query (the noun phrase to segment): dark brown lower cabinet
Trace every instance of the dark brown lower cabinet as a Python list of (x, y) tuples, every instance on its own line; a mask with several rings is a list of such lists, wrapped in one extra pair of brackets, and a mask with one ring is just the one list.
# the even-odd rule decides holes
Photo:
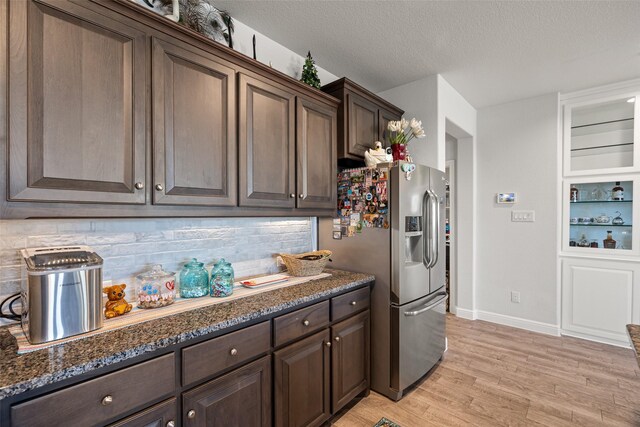
[(183, 394), (183, 425), (203, 427), (208, 426), (226, 426), (267, 427), (271, 425), (271, 356), (266, 356), (260, 359), (221, 377), (206, 383), (188, 392)]
[(175, 397), (153, 406), (143, 411), (139, 412), (116, 423), (109, 426), (110, 427), (173, 427), (177, 424), (176, 420), (177, 416), (176, 401)]
[(280, 427), (318, 426), (330, 417), (330, 349), (331, 345), (329, 328), (275, 352), (274, 364), (275, 402), (275, 425)]
[(360, 393), (366, 390), (369, 384), (370, 367), (369, 362), (369, 310), (347, 319), (331, 327), (333, 341), (332, 350), (332, 412), (335, 413)]

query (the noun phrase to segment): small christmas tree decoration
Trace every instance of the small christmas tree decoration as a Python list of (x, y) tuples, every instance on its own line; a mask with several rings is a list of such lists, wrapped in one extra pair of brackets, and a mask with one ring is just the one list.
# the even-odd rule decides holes
[(315, 62), (312, 57), (310, 51), (309, 51), (304, 63), (303, 67), (302, 74), (300, 81), (305, 83), (315, 88), (320, 89), (321, 85), (317, 70), (315, 66)]

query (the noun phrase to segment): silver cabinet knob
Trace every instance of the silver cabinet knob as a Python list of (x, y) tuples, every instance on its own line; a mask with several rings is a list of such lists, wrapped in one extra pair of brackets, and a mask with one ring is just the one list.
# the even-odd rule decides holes
[(236, 356), (238, 353), (237, 349), (233, 348), (230, 351), (231, 356)]
[(113, 397), (110, 395), (108, 395), (104, 397), (103, 398), (101, 402), (101, 403), (103, 406), (107, 406), (111, 404), (113, 401)]
[(175, 427), (175, 421), (171, 420), (166, 423), (166, 427)]
[(300, 199), (304, 198), (304, 194), (299, 194), (299, 198), (302, 198)]
[(340, 337), (338, 336), (336, 336), (335, 339), (336, 342), (339, 342), (340, 341)]
[(157, 184), (156, 183), (155, 188), (157, 191), (162, 191), (164, 188), (162, 184)]
[(350, 304), (351, 306), (355, 306), (357, 304), (356, 301), (351, 301)]
[(309, 326), (310, 324), (309, 320), (306, 319), (302, 322), (304, 326)]
[(135, 188), (139, 190), (144, 189), (144, 183), (142, 182), (136, 182), (134, 186)]
[(191, 419), (195, 418), (196, 414), (196, 411), (192, 409), (188, 411), (187, 416), (190, 420)]
[(332, 345), (330, 341), (328, 341), (324, 344), (328, 347), (332, 347), (330, 346)]
[(290, 198), (295, 198), (295, 194), (294, 193), (290, 193)]

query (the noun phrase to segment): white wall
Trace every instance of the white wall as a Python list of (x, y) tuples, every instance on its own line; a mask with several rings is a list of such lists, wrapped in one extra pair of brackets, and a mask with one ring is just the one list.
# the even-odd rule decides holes
[[(556, 252), (557, 202), (557, 146), (558, 94), (550, 94), (544, 96), (478, 109), (477, 194), (477, 309), (481, 319), (484, 312), (552, 325), (558, 325), (556, 274), (557, 256)], [(535, 223), (514, 223), (510, 221), (511, 210), (535, 210)], [(495, 204), (495, 197), (498, 192), (518, 192), (518, 202), (513, 206)], [(521, 304), (510, 302), (510, 290), (521, 292)]]
[(441, 75), (432, 75), (420, 80), (397, 87), (378, 94), (406, 111), (404, 117), (415, 117), (422, 121), (425, 128), (426, 138), (412, 141), (409, 150), (416, 162), (445, 171), (446, 158), (446, 133), (458, 139), (457, 150), (458, 161), (456, 172), (458, 194), (457, 237), (457, 255), (458, 259), (457, 292), (456, 298), (452, 301), (452, 312), (467, 317), (474, 318), (475, 302), (475, 216), (476, 206), (475, 202), (476, 192), (475, 187), (476, 111)]
[[(233, 37), (234, 49), (248, 56), (253, 57), (252, 36), (256, 34), (256, 52), (257, 60), (267, 65), (271, 62), (273, 68), (286, 74), (296, 79), (300, 78), (305, 58), (247, 26), (241, 22), (234, 19), (235, 23), (235, 29)], [(338, 79), (337, 76), (322, 68), (316, 63), (321, 84), (324, 85)]]

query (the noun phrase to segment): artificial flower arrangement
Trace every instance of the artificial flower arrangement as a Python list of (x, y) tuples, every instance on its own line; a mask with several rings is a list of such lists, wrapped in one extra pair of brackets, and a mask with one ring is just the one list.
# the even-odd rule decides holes
[(398, 121), (389, 121), (387, 126), (388, 134), (388, 138), (391, 145), (393, 157), (394, 160), (405, 160), (407, 156), (406, 149), (406, 145), (414, 138), (421, 138), (425, 137), (425, 132), (421, 122), (413, 118), (409, 121), (403, 118)]

